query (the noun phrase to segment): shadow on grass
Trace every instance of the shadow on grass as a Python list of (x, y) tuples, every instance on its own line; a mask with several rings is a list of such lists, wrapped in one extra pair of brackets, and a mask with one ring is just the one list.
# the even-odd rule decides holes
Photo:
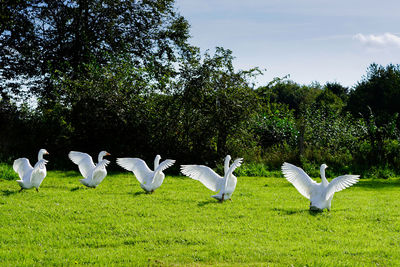
[(189, 180), (192, 178), (188, 178), (187, 176), (180, 175), (174, 176), (169, 176), (168, 174), (168, 178), (170, 178), (180, 180)]
[(214, 200), (206, 200), (208, 201), (203, 201), (198, 203), (197, 205), (200, 207), (202, 207), (206, 205), (213, 204), (222, 204), (222, 202)]
[(279, 214), (283, 214), (290, 215), (304, 213), (308, 211), (309, 210), (297, 210), (287, 209), (277, 208), (273, 208), (270, 210), (278, 212)]
[(354, 184), (355, 187), (368, 188), (378, 189), (389, 188), (396, 188), (400, 187), (400, 179), (391, 179), (383, 180), (385, 179), (381, 179), (379, 180), (370, 180), (364, 181), (366, 180), (360, 180), (355, 186)]
[(310, 215), (315, 216), (319, 215), (323, 213), (323, 210), (313, 210), (309, 209), (308, 212)]
[(58, 178), (64, 178), (77, 177), (81, 177), (80, 173), (76, 171), (68, 171), (70, 170), (64, 171), (59, 170), (57, 171), (50, 172), (49, 176), (54, 176), (54, 173), (57, 177)]
[(13, 191), (6, 189), (8, 190), (1, 190), (1, 194), (4, 196), (8, 196), (18, 193), (18, 191)]
[(129, 194), (133, 195), (134, 196), (145, 195), (150, 194), (145, 192), (145, 191), (139, 191), (135, 192), (130, 192)]
[(305, 214), (307, 213), (313, 216), (317, 216), (323, 214), (329, 214), (337, 212), (344, 212), (348, 210), (344, 208), (331, 210), (332, 211), (327, 211), (326, 209), (322, 210), (313, 210), (309, 209), (299, 210), (289, 209), (277, 208), (273, 208), (270, 210), (278, 212), (280, 214), (291, 215), (295, 214), (299, 214), (303, 213)]
[(77, 186), (69, 190), (72, 192), (82, 189), (86, 189), (80, 186)]

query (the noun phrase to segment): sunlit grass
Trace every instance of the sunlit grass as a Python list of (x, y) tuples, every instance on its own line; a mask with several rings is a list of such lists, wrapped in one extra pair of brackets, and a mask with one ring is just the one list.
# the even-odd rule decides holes
[(153, 194), (145, 194), (131, 174), (127, 173), (109, 175), (97, 189), (86, 188), (79, 183), (80, 176), (75, 172), (62, 172), (50, 171), (38, 193), (33, 190), (17, 193), (19, 187), (15, 181), (0, 180), (0, 265), (68, 265), (72, 264), (131, 265), (243, 265), (332, 265), (366, 266), (379, 265), (400, 265), (400, 179), (378, 180), (363, 180), (351, 188), (335, 194), (331, 212), (313, 213), (308, 212), (308, 200), (303, 198), (284, 178), (238, 177), (238, 185), (232, 200), (221, 204), (210, 197), (213, 193), (198, 182), (187, 178), (167, 176), (163, 185)]

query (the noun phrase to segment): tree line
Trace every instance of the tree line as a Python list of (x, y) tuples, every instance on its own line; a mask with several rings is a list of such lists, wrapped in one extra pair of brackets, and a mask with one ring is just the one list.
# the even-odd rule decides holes
[[(285, 77), (277, 78), (265, 85), (256, 86), (253, 79), (262, 73), (259, 69), (237, 70), (233, 67), (234, 56), (230, 50), (218, 46), (214, 52), (203, 53), (189, 43), (190, 25), (174, 6), (174, 0), (140, 0), (132, 1), (68, 0), (64, 1), (36, 0), (32, 1), (4, 0), (0, 15), (0, 161), (10, 162), (18, 156), (34, 156), (37, 150), (44, 147), (53, 155), (50, 163), (55, 169), (70, 166), (66, 155), (71, 149), (95, 154), (104, 149), (118, 156), (131, 156), (153, 159), (155, 154), (176, 159), (182, 163), (205, 163), (215, 166), (227, 153), (245, 158), (246, 163), (261, 164), (271, 170), (279, 169), (283, 161), (299, 164), (309, 171), (317, 164), (324, 162), (337, 171), (374, 173), (380, 177), (388, 177), (400, 171), (400, 137), (399, 133), (400, 65), (380, 66), (372, 63), (361, 80), (350, 89), (338, 83), (301, 85)], [(243, 168), (244, 174), (256, 174), (249, 169)]]

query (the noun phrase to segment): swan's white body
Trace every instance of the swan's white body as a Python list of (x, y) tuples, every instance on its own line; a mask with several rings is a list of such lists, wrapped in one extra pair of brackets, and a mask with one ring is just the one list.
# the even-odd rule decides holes
[(15, 160), (13, 166), (14, 171), (18, 173), (20, 180), (17, 181), (21, 188), (21, 192), (24, 189), (29, 189), (35, 187), (37, 192), (42, 182), (46, 176), (47, 172), (46, 167), (47, 160), (43, 159), (43, 154), (50, 154), (44, 149), (40, 149), (38, 156), (38, 161), (33, 168), (27, 158), (20, 158)]
[(138, 158), (118, 158), (117, 163), (123, 168), (129, 171), (132, 171), (135, 176), (139, 182), (142, 189), (146, 191), (151, 193), (162, 185), (163, 181), (164, 181), (165, 175), (163, 171), (174, 164), (175, 160), (168, 159), (160, 163), (161, 155), (156, 155), (154, 162), (154, 171), (150, 170), (146, 163), (142, 159)]
[(310, 200), (310, 210), (316, 210), (331, 209), (331, 203), (334, 193), (342, 190), (358, 182), (359, 175), (345, 175), (337, 177), (329, 183), (325, 176), (325, 170), (328, 166), (326, 164), (322, 164), (320, 169), (321, 177), (321, 183), (317, 183), (308, 176), (302, 169), (291, 164), (285, 162), (282, 166), (282, 171), (286, 179), (293, 184), (298, 191), (305, 197)]
[(202, 165), (181, 165), (181, 172), (185, 175), (193, 179), (201, 182), (209, 189), (215, 192), (218, 192), (218, 194), (211, 196), (221, 201), (230, 199), (236, 187), (237, 182), (237, 178), (233, 175), (233, 171), (241, 165), (243, 159), (241, 158), (236, 159), (230, 167), (229, 164), (231, 158), (228, 154), (225, 159), (224, 166), (224, 177), (222, 177), (216, 173), (210, 168), (206, 166)]
[(84, 185), (88, 187), (95, 188), (103, 181), (107, 174), (106, 167), (110, 162), (102, 157), (106, 156), (111, 154), (105, 151), (101, 151), (98, 156), (98, 163), (95, 165), (91, 156), (86, 153), (71, 151), (68, 155), (71, 161), (78, 165), (80, 171), (82, 175), (85, 179), (81, 179), (80, 182)]

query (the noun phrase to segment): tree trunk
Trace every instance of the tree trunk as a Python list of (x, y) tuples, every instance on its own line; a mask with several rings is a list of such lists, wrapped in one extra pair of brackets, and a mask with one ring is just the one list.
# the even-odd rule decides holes
[(218, 157), (224, 157), (227, 152), (226, 144), (227, 138), (227, 132), (223, 130), (219, 130), (218, 132), (217, 145), (217, 153)]

